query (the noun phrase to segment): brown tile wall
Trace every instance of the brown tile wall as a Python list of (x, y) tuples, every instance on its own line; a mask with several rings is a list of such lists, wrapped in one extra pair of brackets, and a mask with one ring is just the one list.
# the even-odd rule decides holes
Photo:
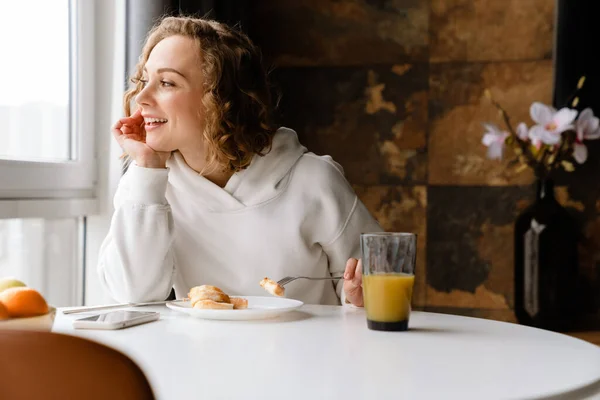
[[(416, 231), (419, 235), (418, 267), (415, 306), (422, 309), (513, 321), (513, 222), (516, 215), (533, 199), (533, 175), (529, 172), (516, 173), (503, 164), (487, 160), (481, 143), (482, 121), (495, 121), (498, 115), (482, 95), (488, 87), (516, 121), (529, 121), (528, 110), (532, 101), (551, 102), (553, 81), (552, 52), (554, 0), (297, 0), (293, 1), (263, 0), (252, 6), (251, 35), (262, 48), (266, 60), (273, 65), (273, 81), (282, 93), (280, 110), (283, 124), (296, 130), (304, 144), (317, 154), (329, 154), (345, 168), (346, 175), (366, 205), (387, 231)], [(581, 223), (584, 236), (581, 246), (581, 268), (589, 312), (597, 312), (600, 295), (600, 146), (590, 146), (590, 161), (577, 172), (559, 180), (558, 197)]]

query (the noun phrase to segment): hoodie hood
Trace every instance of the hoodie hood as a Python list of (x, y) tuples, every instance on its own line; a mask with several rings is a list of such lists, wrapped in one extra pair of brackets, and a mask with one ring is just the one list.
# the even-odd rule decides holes
[(299, 141), (296, 131), (282, 127), (277, 130), (273, 138), (271, 150), (263, 156), (255, 155), (250, 165), (244, 170), (232, 175), (225, 187), (221, 188), (197, 173), (188, 166), (180, 153), (175, 152), (168, 164), (170, 170), (169, 181), (173, 187), (175, 196), (181, 191), (202, 203), (210, 210), (216, 212), (237, 211), (247, 207), (256, 205), (269, 200), (276, 196), (285, 189), (287, 180), (293, 167), (307, 150)]

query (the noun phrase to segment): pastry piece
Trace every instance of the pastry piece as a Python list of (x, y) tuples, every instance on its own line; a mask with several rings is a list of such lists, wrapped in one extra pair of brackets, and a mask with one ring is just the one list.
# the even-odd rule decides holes
[(205, 291), (197, 292), (194, 296), (189, 299), (193, 303), (200, 300), (211, 300), (216, 302), (229, 303), (231, 298), (226, 294), (221, 292), (211, 291)]
[(189, 298), (196, 297), (196, 293), (198, 292), (207, 290), (220, 292), (223, 293), (223, 291), (219, 288), (215, 286), (209, 285), (200, 285), (202, 286), (197, 286), (190, 289), (188, 296)]
[(193, 306), (193, 308), (198, 309), (228, 309), (230, 310), (234, 308), (234, 304), (217, 302), (210, 300), (200, 300), (196, 302), (195, 302)]
[(238, 297), (230, 297), (230, 303), (234, 305), (234, 309), (246, 309), (248, 306), (248, 300), (244, 298)]
[(188, 294), (192, 307), (198, 300), (211, 300), (217, 302), (230, 303), (229, 296), (223, 292), (220, 288), (210, 285), (203, 285), (191, 288)]
[(210, 285), (203, 285), (194, 287), (189, 290), (188, 297), (193, 308), (202, 309), (246, 309), (248, 306), (248, 300), (240, 297), (231, 297), (231, 298), (218, 287)]
[(268, 292), (273, 295), (280, 297), (284, 296), (285, 290), (285, 289), (276, 282), (272, 280), (267, 277), (265, 277), (265, 278), (261, 280), (260, 285), (262, 287)]

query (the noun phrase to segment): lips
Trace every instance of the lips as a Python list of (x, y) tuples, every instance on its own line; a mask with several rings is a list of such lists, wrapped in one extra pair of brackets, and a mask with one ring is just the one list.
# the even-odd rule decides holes
[(157, 117), (158, 116), (143, 115), (144, 120), (144, 124), (146, 131), (150, 131), (160, 127), (169, 121), (165, 118)]
[(159, 128), (168, 122), (167, 118), (163, 118), (156, 116), (146, 115), (142, 115), (144, 119), (144, 126), (146, 131), (148, 132)]
[(169, 121), (167, 119), (150, 117), (145, 117), (144, 120), (146, 126), (157, 126), (165, 123)]

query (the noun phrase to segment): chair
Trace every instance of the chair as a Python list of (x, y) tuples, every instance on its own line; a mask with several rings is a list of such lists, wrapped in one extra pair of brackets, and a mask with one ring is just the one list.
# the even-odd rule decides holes
[(122, 353), (106, 346), (83, 338), (50, 332), (22, 331), (10, 331), (0, 331), (0, 399), (123, 399), (154, 399), (153, 392), (143, 372), (133, 361)]

